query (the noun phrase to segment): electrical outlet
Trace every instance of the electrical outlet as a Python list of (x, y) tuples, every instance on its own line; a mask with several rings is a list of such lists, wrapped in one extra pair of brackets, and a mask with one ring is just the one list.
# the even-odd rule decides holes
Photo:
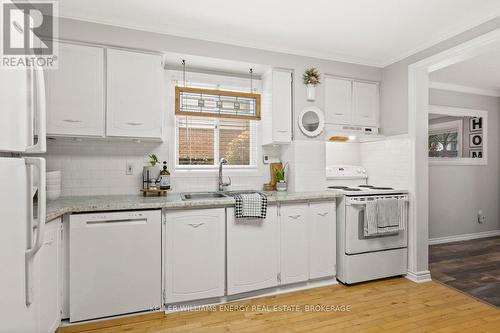
[(133, 175), (133, 164), (131, 163), (127, 163), (126, 166), (126, 175)]
[(486, 217), (484, 215), (482, 210), (479, 210), (477, 217), (477, 222), (480, 224), (484, 223), (486, 219)]
[(274, 156), (268, 155), (263, 155), (263, 164), (277, 163), (279, 162), (279, 158)]

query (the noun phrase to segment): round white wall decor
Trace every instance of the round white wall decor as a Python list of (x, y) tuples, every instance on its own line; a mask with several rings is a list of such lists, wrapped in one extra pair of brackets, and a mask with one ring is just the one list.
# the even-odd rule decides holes
[(299, 115), (298, 119), (299, 127), (304, 135), (308, 137), (315, 137), (319, 135), (323, 132), (325, 124), (324, 114), (319, 108), (314, 106), (310, 106), (303, 109)]

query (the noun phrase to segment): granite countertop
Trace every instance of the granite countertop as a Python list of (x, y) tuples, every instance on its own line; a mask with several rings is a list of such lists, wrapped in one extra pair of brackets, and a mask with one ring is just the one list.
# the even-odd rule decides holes
[[(226, 198), (193, 200), (183, 201), (179, 193), (168, 193), (167, 197), (144, 197), (141, 195), (126, 195), (92, 196), (66, 197), (51, 201), (47, 201), (47, 222), (69, 213), (107, 211), (149, 209), (159, 209), (164, 208), (169, 209), (226, 207), (233, 206), (235, 202), (233, 198)], [(269, 204), (287, 202), (294, 202), (312, 200), (326, 200), (333, 199), (343, 195), (338, 191), (331, 191), (297, 192), (265, 192), (268, 196), (268, 200)]]

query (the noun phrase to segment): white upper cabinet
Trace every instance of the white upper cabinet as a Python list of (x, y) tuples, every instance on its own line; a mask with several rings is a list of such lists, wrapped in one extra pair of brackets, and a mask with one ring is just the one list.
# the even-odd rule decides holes
[(309, 239), (310, 243), (309, 268), (309, 278), (314, 279), (326, 277), (335, 275), (336, 253), (336, 221), (335, 202), (311, 202), (309, 209)]
[(351, 124), (352, 106), (352, 81), (348, 80), (332, 78), (333, 77), (325, 77), (325, 105), (326, 123), (337, 124)]
[(326, 76), (324, 85), (325, 93), (325, 119), (327, 124), (364, 126), (375, 127), (379, 127), (379, 83), (375, 82), (364, 82), (341, 78)]
[(234, 208), (227, 208), (227, 293), (230, 295), (277, 286), (278, 282), (279, 250), (279, 229), (277, 211), (276, 205), (268, 206), (267, 214), (265, 219), (236, 219), (235, 216)]
[(210, 209), (167, 211), (166, 218), (166, 251), (165, 256), (166, 284), (166, 302), (171, 303), (223, 296), (225, 291), (225, 208), (220, 208)]
[(107, 123), (106, 132), (107, 136), (162, 139), (163, 110), (163, 76), (162, 59), (160, 55), (142, 53), (113, 49), (107, 49)]
[(379, 86), (377, 83), (353, 82), (353, 94), (352, 98), (353, 102), (352, 113), (352, 123), (356, 125), (370, 126), (379, 127)]
[(292, 101), (292, 78), (293, 72), (290, 70), (274, 69), (269, 71), (264, 75), (263, 80), (262, 110), (261, 114), (263, 130), (263, 144), (286, 144), (291, 142), (292, 138), (292, 116), (293, 112)]
[(60, 42), (59, 48), (58, 70), (45, 70), (47, 98), (47, 134), (59, 136), (86, 136), (103, 137), (105, 133), (104, 67), (104, 48), (64, 43)]
[(309, 279), (309, 254), (308, 249), (309, 245), (308, 234), (308, 206), (305, 202), (304, 204), (282, 205), (280, 209), (281, 239), (281, 284), (287, 284), (305, 281)]

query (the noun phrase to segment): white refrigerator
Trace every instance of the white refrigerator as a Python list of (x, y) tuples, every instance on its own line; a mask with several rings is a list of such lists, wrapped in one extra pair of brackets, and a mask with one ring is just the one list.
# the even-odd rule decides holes
[(46, 214), (45, 173), (45, 159), (38, 157), (31, 157), (30, 154), (40, 155), (46, 151), (45, 112), (45, 95), (43, 70), (39, 68), (24, 68), (8, 69), (0, 68), (0, 245), (0, 333), (29, 333), (44, 330), (40, 326), (40, 306), (39, 301), (40, 289), (38, 272), (35, 264), (44, 243), (43, 239)]

